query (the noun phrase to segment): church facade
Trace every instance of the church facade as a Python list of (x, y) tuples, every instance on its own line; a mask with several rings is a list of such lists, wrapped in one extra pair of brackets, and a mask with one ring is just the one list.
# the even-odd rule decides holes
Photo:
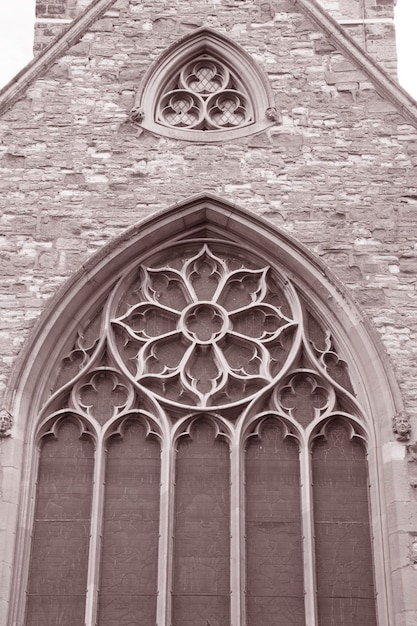
[(221, 0), (171, 3), (136, 0), (38, 0), (34, 60), (0, 91), (1, 177), (0, 290), (0, 481), (1, 621), (9, 626), (228, 626), (415, 626), (417, 619), (417, 396), (414, 379), (417, 362), (417, 182), (417, 103), (397, 84), (393, 0)]

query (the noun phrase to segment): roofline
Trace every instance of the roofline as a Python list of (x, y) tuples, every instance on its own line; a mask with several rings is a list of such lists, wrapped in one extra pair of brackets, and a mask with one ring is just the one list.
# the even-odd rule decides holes
[(52, 40), (40, 54), (33, 59), (14, 77), (0, 90), (0, 115), (7, 111), (24, 93), (27, 87), (44, 73), (47, 69), (85, 34), (93, 23), (103, 15), (117, 0), (94, 0), (78, 17), (77, 16), (59, 36)]
[(354, 60), (361, 70), (365, 72), (374, 84), (379, 94), (385, 96), (413, 126), (417, 127), (417, 101), (388, 74), (353, 38), (316, 0), (292, 0), (293, 4), (298, 5), (317, 27), (326, 34), (330, 41), (334, 43), (336, 47), (342, 51), (349, 57)]
[[(311, 20), (320, 31), (324, 32), (331, 42), (356, 63), (359, 67), (370, 79), (380, 94), (393, 104), (406, 121), (417, 128), (417, 101), (393, 79), (372, 58), (332, 16), (315, 0), (291, 0), (294, 5), (299, 7)], [(87, 7), (78, 17), (74, 19), (65, 31), (55, 39), (36, 57), (26, 66), (6, 85), (0, 91), (0, 115), (7, 111), (23, 94), (27, 87), (44, 73), (51, 65), (84, 35), (93, 23), (115, 4), (116, 0), (93, 0), (92, 4)]]

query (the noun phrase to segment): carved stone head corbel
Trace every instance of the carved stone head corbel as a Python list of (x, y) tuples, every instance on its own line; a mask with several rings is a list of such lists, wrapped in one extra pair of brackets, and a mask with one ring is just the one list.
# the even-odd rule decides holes
[(0, 438), (5, 438), (11, 436), (11, 431), (13, 424), (13, 418), (11, 414), (4, 408), (0, 410)]
[(393, 431), (395, 436), (398, 441), (404, 442), (409, 441), (411, 434), (411, 425), (408, 416), (402, 412), (394, 416), (393, 421)]

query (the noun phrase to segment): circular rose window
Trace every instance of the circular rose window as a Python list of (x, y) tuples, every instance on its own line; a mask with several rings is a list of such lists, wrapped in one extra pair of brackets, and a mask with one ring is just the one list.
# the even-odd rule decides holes
[(160, 400), (193, 407), (216, 407), (238, 403), (249, 399), (275, 380), (287, 360), (297, 326), (280, 278), (272, 269), (252, 260), (247, 252), (214, 244), (190, 244), (186, 254), (180, 247), (174, 247), (157, 263), (141, 267), (121, 299), (119, 313), (112, 319), (112, 327), (116, 337), (115, 345), (127, 369), (136, 382), (157, 396)]

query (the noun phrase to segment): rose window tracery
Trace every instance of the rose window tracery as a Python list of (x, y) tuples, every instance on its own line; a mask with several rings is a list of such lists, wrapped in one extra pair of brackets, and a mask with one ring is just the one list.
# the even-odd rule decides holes
[(201, 55), (183, 67), (162, 94), (158, 105), (156, 117), (158, 122), (172, 127), (199, 130), (215, 130), (240, 127), (252, 123), (253, 115), (249, 97), (235, 74), (222, 62), (208, 55)]
[(130, 360), (134, 362), (134, 375), (136, 381), (151, 389), (160, 396), (174, 399), (180, 388), (187, 404), (209, 406), (224, 404), (245, 398), (272, 382), (275, 374), (273, 349), (281, 344), (281, 337), (285, 331), (296, 327), (296, 322), (267, 300), (273, 298), (274, 284), (268, 267), (253, 268), (234, 266), (236, 260), (212, 252), (208, 245), (203, 245), (200, 250), (180, 266), (142, 267), (142, 301), (132, 305), (123, 315), (113, 319), (113, 327), (123, 331), (125, 337), (124, 344), (136, 345)]
[[(124, 270), (112, 278), (73, 330), (47, 392), (39, 420), (39, 473), (26, 616), (19, 624), (54, 626), (65, 613), (73, 623), (110, 625), (119, 622), (122, 608), (127, 621), (148, 626), (193, 623), (262, 625), (282, 622), (297, 626), (316, 615), (310, 626), (330, 623), (334, 615), (348, 615), (342, 626), (358, 623), (376, 626), (363, 413), (353, 393), (347, 365), (319, 307), (313, 308), (305, 286), (281, 265), (279, 253), (266, 262), (264, 249), (254, 250), (237, 242), (189, 236), (143, 254), (138, 245)], [(221, 81), (214, 73), (199, 73), (191, 84), (214, 90)], [(92, 602), (84, 595), (91, 579)], [(358, 575), (357, 554), (365, 555)]]

